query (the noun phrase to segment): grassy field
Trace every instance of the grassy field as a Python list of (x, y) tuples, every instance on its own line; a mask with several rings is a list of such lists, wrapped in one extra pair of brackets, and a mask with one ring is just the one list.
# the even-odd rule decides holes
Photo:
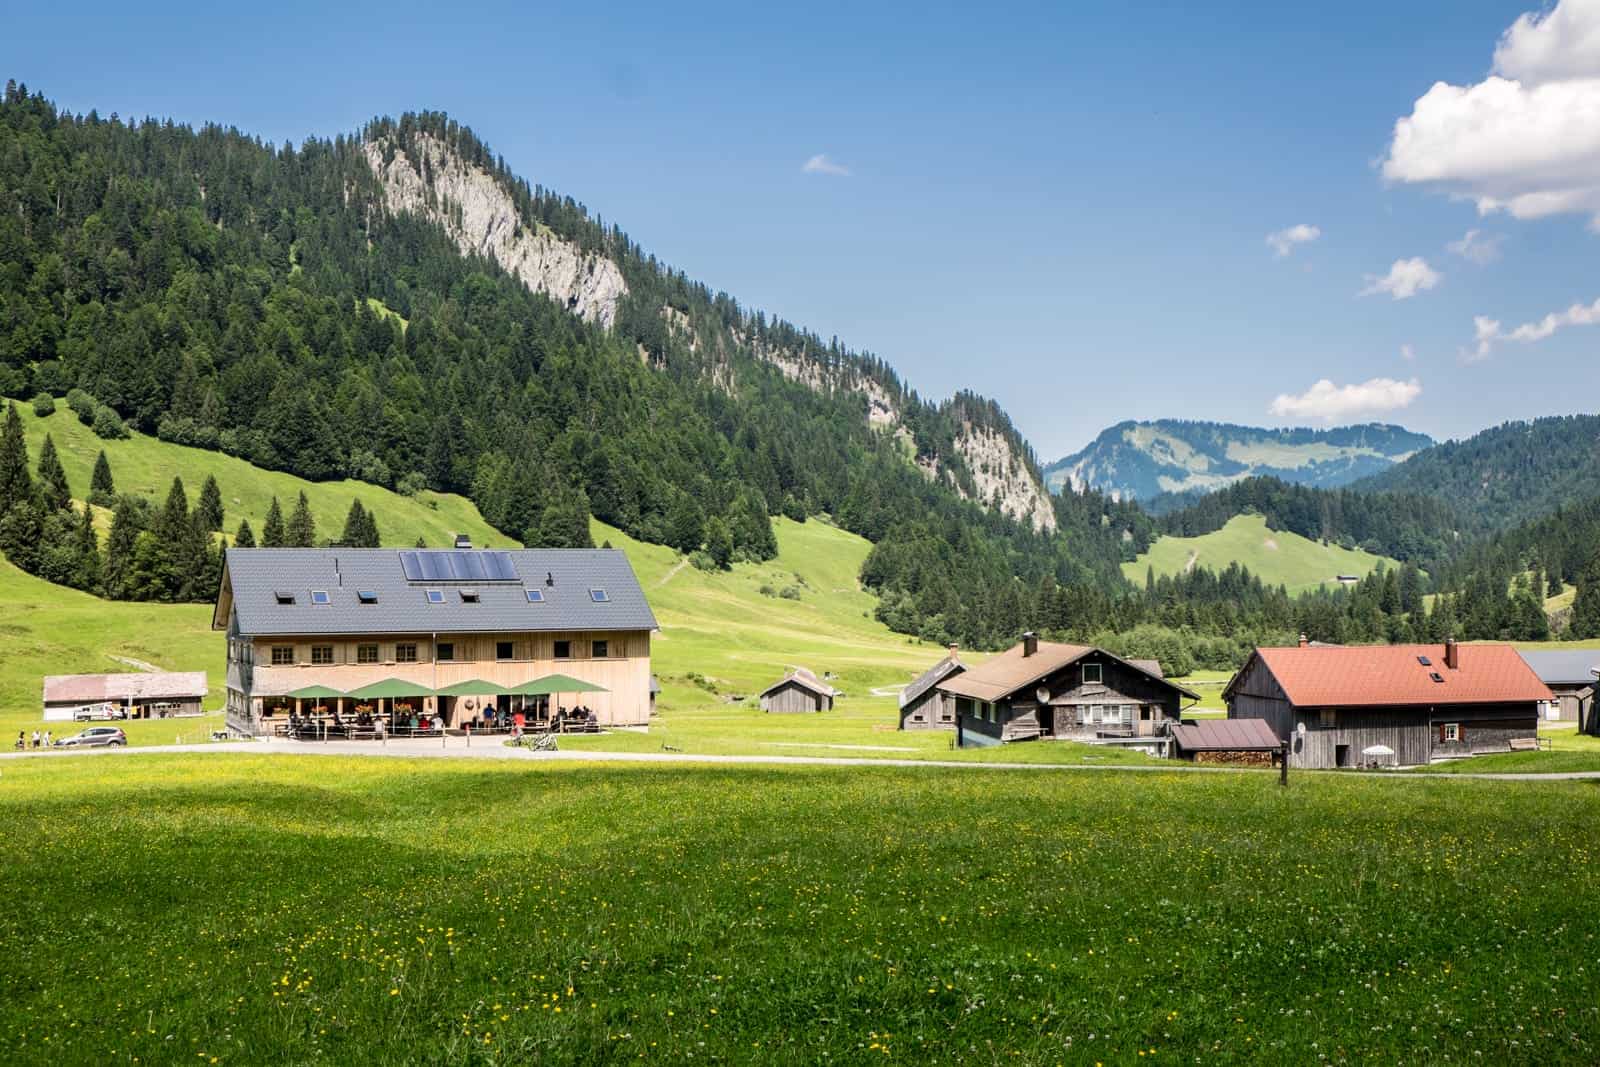
[(419, 538), (436, 547), (449, 545), (458, 531), (468, 533), (476, 544), (515, 544), (508, 537), (490, 528), (470, 501), (457, 495), (426, 492), (413, 499), (370, 484), (356, 481), (312, 482), (281, 472), (267, 471), (223, 453), (177, 445), (135, 433), (126, 440), (101, 440), (61, 403), (54, 414), (41, 420), (28, 405), (16, 405), (23, 419), (30, 456), (35, 462), (46, 432), (53, 437), (75, 498), (86, 498), (95, 458), (102, 449), (106, 452), (118, 492), (142, 495), (159, 505), (165, 500), (174, 476), (183, 477), (192, 507), (208, 474), (217, 478), (225, 506), (224, 530), (231, 536), (242, 518), (248, 518), (259, 540), (271, 497), (278, 496), (286, 518), (301, 491), (306, 493), (322, 537), (338, 537), (352, 500), (358, 498), (376, 514), (384, 544), (410, 546)]
[(1585, 771), (1600, 771), (1600, 737), (1578, 733), (1573, 724), (1554, 724), (1540, 723), (1540, 735), (1550, 741), (1550, 750), (1490, 754), (1415, 769), (1415, 773), (1444, 774), (1483, 773), (1555, 773)]
[(1325, 545), (1292, 533), (1268, 530), (1264, 517), (1257, 515), (1238, 515), (1216, 532), (1192, 538), (1162, 536), (1147, 553), (1122, 566), (1128, 580), (1141, 584), (1152, 566), (1158, 575), (1175, 575), (1195, 565), (1219, 571), (1236, 561), (1271, 586), (1283, 585), (1293, 594), (1333, 584), (1338, 574), (1365, 576), (1381, 562), (1390, 567), (1398, 567), (1398, 562), (1357, 550), (1348, 550), (1335, 545)]
[(0, 942), (0, 1041), (11, 1063), (944, 1062), (1429, 1062), (1594, 1063), (1600, 1056), (1598, 792), (1591, 787), (1302, 774), (1284, 791), (1269, 776), (912, 770), (633, 768), (194, 755), (7, 762), (0, 787)]

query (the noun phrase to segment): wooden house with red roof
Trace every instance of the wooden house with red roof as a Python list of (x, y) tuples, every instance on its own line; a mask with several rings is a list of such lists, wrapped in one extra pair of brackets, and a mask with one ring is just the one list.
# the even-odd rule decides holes
[(1553, 699), (1551, 692), (1512, 646), (1504, 644), (1443, 645), (1319, 646), (1302, 642), (1298, 647), (1258, 648), (1223, 692), (1230, 719), (1264, 719), (1281, 741), (1289, 741), (1291, 765), (1309, 768), (1357, 767), (1376, 761), (1407, 766), (1513, 748), (1513, 742), (1535, 740), (1540, 706)]

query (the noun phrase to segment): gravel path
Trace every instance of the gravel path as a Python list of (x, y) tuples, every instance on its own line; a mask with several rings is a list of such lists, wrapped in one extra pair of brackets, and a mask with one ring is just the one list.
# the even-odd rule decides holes
[[(58, 759), (74, 757), (171, 753), (238, 753), (295, 756), (369, 756), (373, 757), (519, 760), (527, 762), (590, 762), (704, 765), (800, 765), (867, 768), (878, 767), (927, 767), (972, 770), (995, 770), (1187, 773), (1241, 773), (1241, 769), (1217, 766), (1202, 766), (1178, 761), (1161, 764), (1062, 764), (785, 755), (733, 755), (584, 751), (535, 752), (485, 740), (469, 746), (464, 738), (451, 737), (445, 742), (423, 739), (396, 739), (387, 741), (296, 742), (285, 739), (115, 748), (88, 748), (0, 753), (0, 761), (22, 759)], [(1403, 781), (1474, 780), (1536, 782), (1600, 780), (1600, 771), (1547, 773), (1469, 773), (1438, 775), (1385, 772), (1343, 772)], [(1291, 771), (1291, 779), (1307, 772)]]

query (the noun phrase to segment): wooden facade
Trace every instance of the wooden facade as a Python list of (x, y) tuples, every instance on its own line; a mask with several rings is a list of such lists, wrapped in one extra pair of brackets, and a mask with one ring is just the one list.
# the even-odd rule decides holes
[(1297, 706), (1263, 660), (1255, 655), (1229, 686), (1226, 696), (1229, 718), (1262, 718), (1280, 740), (1288, 740), (1291, 766), (1318, 769), (1362, 766), (1372, 761), (1362, 753), (1373, 746), (1385, 746), (1395, 754), (1383, 760), (1401, 766), (1425, 765), (1433, 761), (1508, 750), (1512, 739), (1537, 736), (1538, 702), (1445, 703), (1422, 705)]
[(763, 711), (775, 713), (814, 713), (833, 709), (835, 690), (812, 678), (800, 677), (798, 673), (787, 676), (760, 694), (760, 706)]
[[(957, 744), (962, 747), (979, 747), (1018, 741), (1045, 739), (1127, 745), (1168, 755), (1167, 733), (1179, 720), (1185, 698), (1198, 699), (1194, 694), (1141, 667), (1098, 648), (1040, 644), (1030, 638), (1032, 651), (1028, 642), (1003, 655), (1009, 662), (993, 661), (941, 685), (956, 701)], [(1037, 668), (1029, 665), (1038, 656)]]
[[(579, 703), (593, 710), (601, 726), (647, 726), (651, 707), (650, 634), (647, 630), (463, 634), (393, 634), (317, 636), (230, 637), (228, 648), (228, 720), (231, 728), (244, 733), (270, 732), (273, 719), (305, 704), (281, 696), (315, 684), (346, 692), (390, 678), (418, 682), (419, 689), (437, 690), (473, 679), (510, 687), (558, 673), (603, 687), (607, 691), (556, 698), (569, 707)], [(411, 702), (419, 715), (440, 715), (451, 729), (488, 707), (509, 706), (511, 698), (469, 694), (461, 697), (419, 697)], [(349, 713), (355, 701), (329, 699), (326, 706)]]
[(966, 667), (960, 660), (957, 647), (951, 644), (949, 654), (913, 680), (901, 694), (899, 725), (900, 730), (954, 730), (956, 722), (956, 700), (954, 696), (938, 688), (938, 684), (964, 671)]

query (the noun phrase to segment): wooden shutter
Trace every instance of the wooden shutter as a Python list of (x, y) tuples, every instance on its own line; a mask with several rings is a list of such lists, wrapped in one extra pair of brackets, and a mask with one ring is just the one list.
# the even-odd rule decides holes
[(1441, 744), (1445, 743), (1446, 738), (1445, 733), (1446, 728), (1444, 723), (1438, 723), (1438, 742)]

